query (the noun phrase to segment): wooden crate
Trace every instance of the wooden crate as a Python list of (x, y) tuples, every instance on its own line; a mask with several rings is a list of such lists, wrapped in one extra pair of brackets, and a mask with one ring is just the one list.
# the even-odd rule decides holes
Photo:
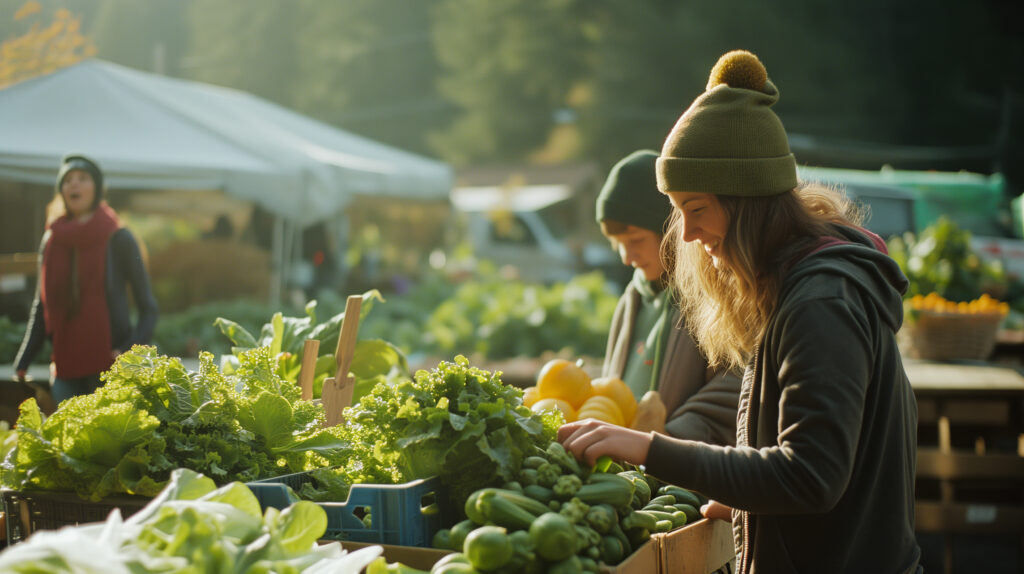
[(735, 552), (731, 522), (713, 519), (703, 519), (681, 529), (657, 536), (659, 551), (659, 572), (663, 574), (709, 574), (716, 571), (734, 558)]
[[(918, 447), (917, 462), (918, 498), (915, 503), (915, 527), (917, 532), (943, 533), (943, 567), (945, 574), (951, 574), (953, 569), (953, 535), (964, 533), (1014, 533), (1024, 542), (1024, 504), (1024, 453), (987, 452), (984, 441), (979, 441), (973, 450), (952, 448), (950, 422), (946, 416), (938, 416), (938, 447)], [(938, 481), (938, 498), (925, 499), (921, 496), (923, 481)]]

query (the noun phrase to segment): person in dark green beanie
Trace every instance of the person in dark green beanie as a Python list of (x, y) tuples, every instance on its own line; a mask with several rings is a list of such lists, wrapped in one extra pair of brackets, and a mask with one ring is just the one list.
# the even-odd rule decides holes
[(619, 301), (613, 317), (601, 376), (618, 378), (626, 383), (639, 401), (648, 391), (657, 390), (668, 414), (664, 430), (672, 436), (722, 445), (734, 445), (736, 413), (740, 382), (738, 374), (725, 369), (711, 369), (680, 321), (679, 312), (668, 287), (668, 275), (662, 259), (661, 245), (672, 210), (671, 203), (657, 189), (655, 166), (658, 153), (641, 149), (620, 160), (611, 170), (596, 202), (596, 219), (625, 264), (636, 270)]
[(666, 139), (656, 166), (658, 189), (669, 197), (675, 211), (667, 240), (674, 255), (673, 284), (678, 291), (687, 326), (712, 365), (745, 365), (737, 422), (737, 445), (727, 448), (583, 420), (559, 428), (559, 441), (588, 463), (603, 455), (645, 466), (647, 472), (664, 481), (701, 492), (714, 502), (701, 509), (705, 516), (731, 518), (737, 544), (737, 573), (798, 572), (917, 574), (923, 571), (914, 529), (917, 405), (896, 344), (908, 281), (878, 236), (862, 228), (860, 214), (846, 196), (831, 188), (799, 181), (783, 125), (771, 108), (780, 95), (760, 60), (748, 51), (727, 52), (713, 68), (706, 89), (681, 116)]

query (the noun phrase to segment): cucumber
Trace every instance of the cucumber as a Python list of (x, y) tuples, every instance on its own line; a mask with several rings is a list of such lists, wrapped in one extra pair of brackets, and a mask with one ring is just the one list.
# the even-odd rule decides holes
[(658, 494), (661, 495), (671, 495), (675, 497), (675, 503), (689, 504), (698, 509), (701, 505), (700, 500), (696, 494), (683, 488), (672, 485), (667, 485), (659, 489)]
[(668, 506), (676, 504), (677, 502), (674, 496), (670, 494), (664, 494), (653, 498), (649, 501), (648, 505), (655, 504), (664, 506)]
[(688, 504), (677, 504), (673, 506), (677, 510), (682, 512), (686, 515), (687, 519), (687, 523), (691, 523), (696, 521), (702, 518), (699, 510), (693, 506)]

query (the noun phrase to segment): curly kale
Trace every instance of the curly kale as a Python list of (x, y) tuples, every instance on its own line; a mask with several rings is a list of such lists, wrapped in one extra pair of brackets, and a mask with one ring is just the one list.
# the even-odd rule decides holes
[(449, 485), (452, 499), (464, 501), (473, 492), (486, 486), (516, 480), (529, 485), (519, 473), (523, 460), (540, 446), (550, 444), (557, 432), (557, 419), (535, 414), (522, 404), (522, 391), (501, 382), (500, 375), (472, 367), (465, 357), (459, 356), (452, 362), (441, 362), (434, 370), (417, 372), (413, 379), (389, 385), (378, 385), (345, 413), (347, 421), (342, 434), (356, 452), (352, 458), (371, 470), (377, 483), (398, 483), (437, 475)]

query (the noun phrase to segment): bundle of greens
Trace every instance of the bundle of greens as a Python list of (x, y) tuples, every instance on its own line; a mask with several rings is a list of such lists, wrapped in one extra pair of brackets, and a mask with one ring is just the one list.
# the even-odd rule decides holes
[[(239, 323), (219, 316), (214, 323), (233, 344), (232, 353), (223, 356), (224, 374), (232, 374), (239, 366), (238, 353), (265, 346), (276, 360), (276, 374), (287, 381), (296, 382), (299, 375), (304, 342), (310, 338), (320, 343), (313, 379), (313, 398), (320, 398), (324, 379), (334, 375), (337, 368), (335, 353), (345, 312), (338, 313), (322, 323), (318, 323), (316, 311), (318, 304), (315, 299), (306, 304), (304, 317), (288, 317), (277, 311), (261, 329), (259, 337), (255, 337)], [(409, 377), (409, 368), (404, 354), (387, 340), (374, 339), (357, 341), (349, 369), (356, 381), (353, 393), (353, 401), (357, 400), (380, 382), (387, 382)], [(384, 301), (377, 289), (363, 293), (359, 321), (363, 320), (374, 306), (375, 300)]]
[(464, 501), (469, 494), (482, 487), (513, 480), (525, 457), (534, 450), (534, 445), (547, 446), (555, 437), (561, 418), (557, 413), (534, 414), (522, 404), (522, 390), (502, 383), (500, 375), (469, 366), (466, 357), (457, 356), (453, 362), (443, 362), (431, 371), (418, 370), (413, 380), (391, 385), (379, 385), (345, 412), (346, 423), (341, 436), (350, 443), (352, 451), (351, 463), (341, 471), (350, 483), (394, 484), (438, 475), (450, 488), (449, 493), (453, 501)]
[(143, 509), (125, 521), (116, 509), (105, 522), (36, 533), (31, 538), (0, 553), (0, 571), (13, 574), (133, 574), (156, 573), (200, 574), (208, 572), (233, 573), (357, 574), (381, 553), (381, 547), (373, 546), (348, 554), (336, 543), (316, 545), (327, 529), (327, 516), (322, 508), (311, 502), (299, 502), (282, 511), (270, 507), (262, 514), (257, 498), (245, 485), (235, 482), (218, 489), (210, 478), (183, 469), (174, 472), (165, 489)]
[(33, 398), (25, 401), (20, 408), (17, 445), (4, 458), (2, 484), (20, 490), (72, 491), (93, 500), (120, 493), (153, 496), (163, 488), (175, 468), (184, 467), (207, 475), (219, 484), (259, 479), (347, 462), (350, 451), (338, 428), (322, 428), (323, 412), (317, 405), (300, 399), (298, 386), (278, 377), (274, 358), (265, 347), (238, 354), (238, 367), (231, 376), (219, 372), (210, 353), (201, 354), (199, 372), (188, 372), (178, 359), (158, 355), (155, 348), (138, 346), (121, 356), (103, 376), (105, 384), (93, 394), (71, 398), (45, 421)]

